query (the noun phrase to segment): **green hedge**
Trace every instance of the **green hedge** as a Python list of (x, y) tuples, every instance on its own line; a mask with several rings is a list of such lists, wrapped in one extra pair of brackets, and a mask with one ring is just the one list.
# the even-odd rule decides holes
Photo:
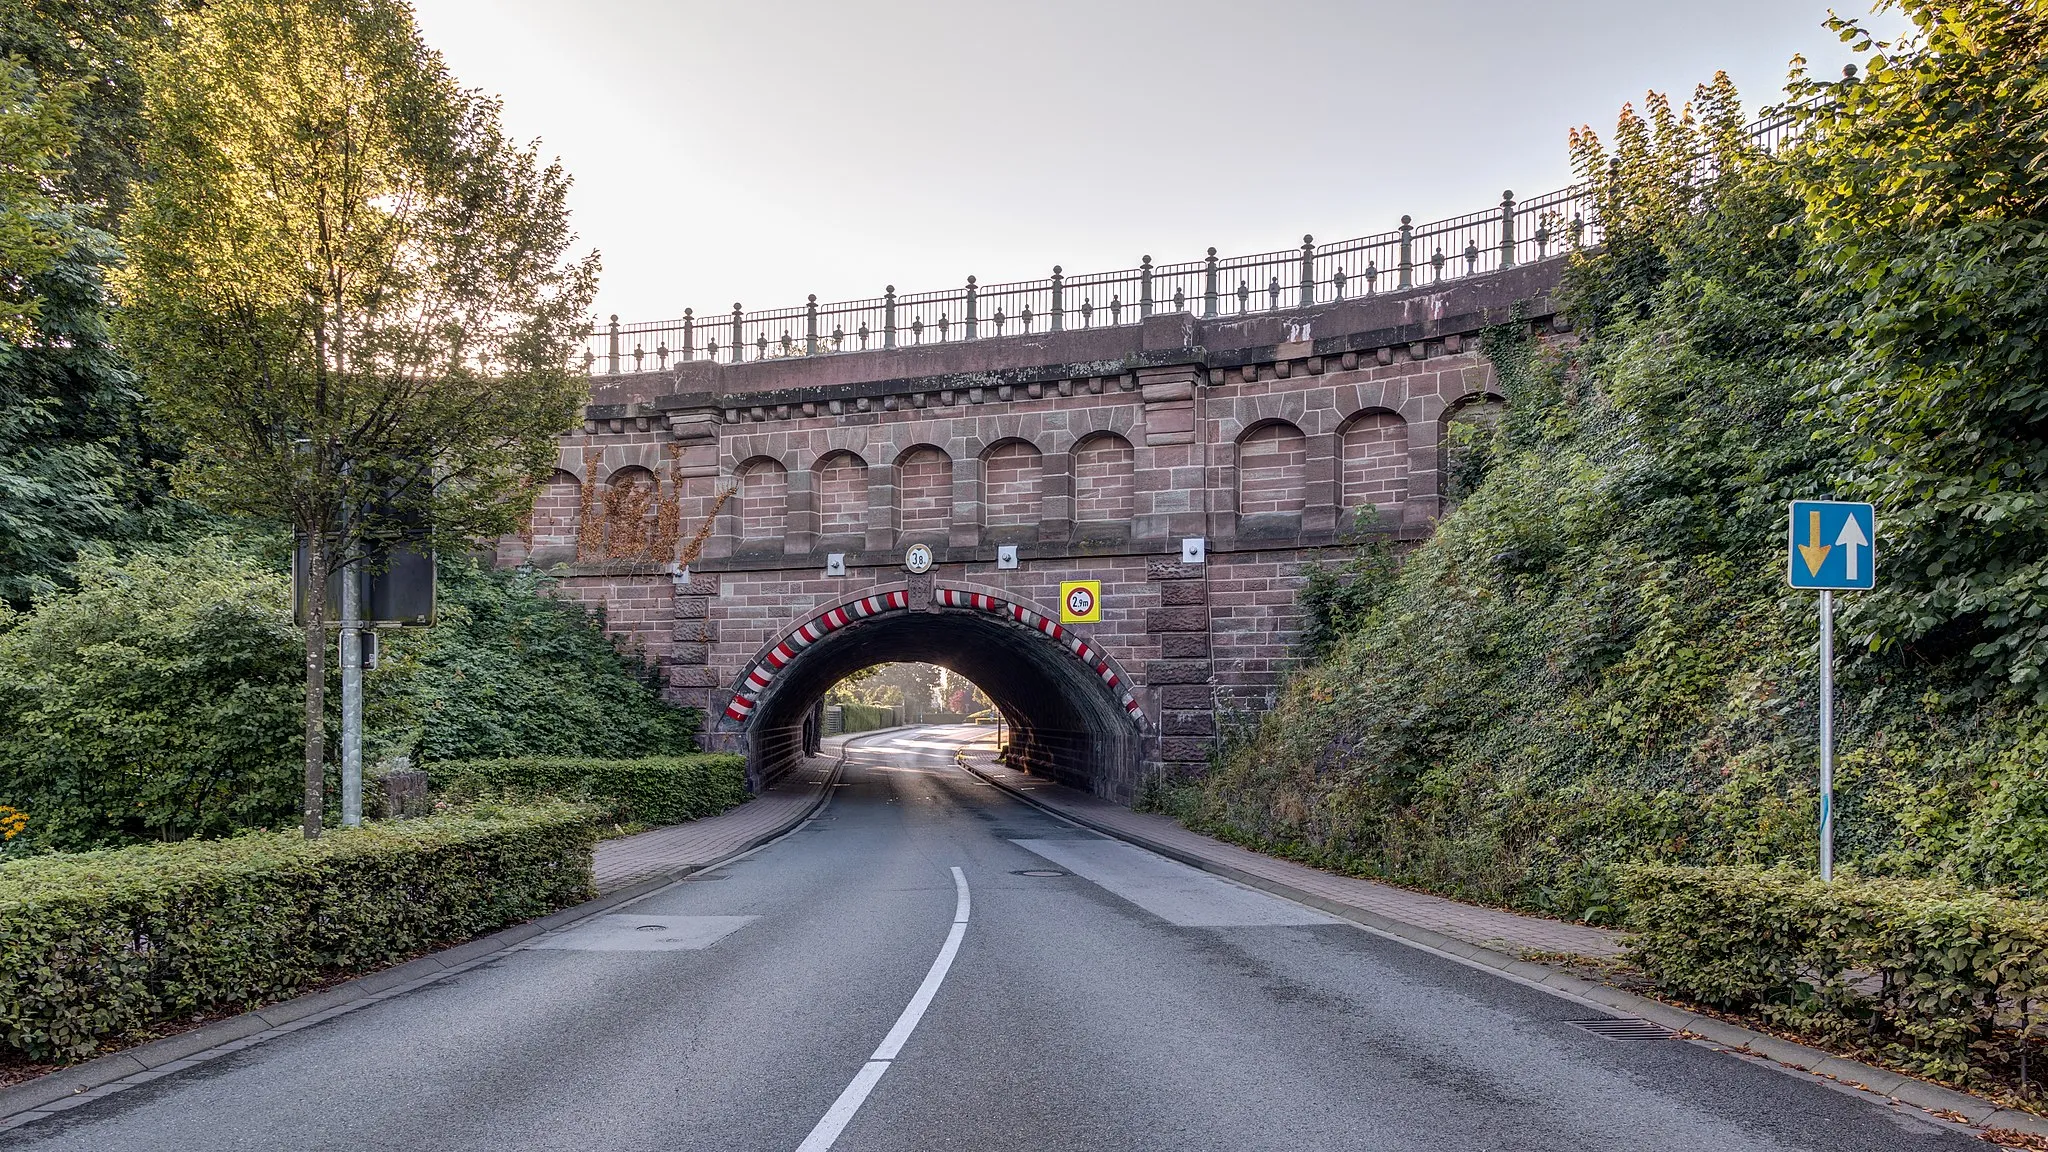
[(584, 805), (552, 804), (517, 808), (485, 807), (427, 819), (376, 824), (307, 841), (289, 832), (26, 858), (0, 867), (0, 1046), (37, 1061), (88, 1057), (106, 1041), (143, 1036), (161, 1022), (290, 996), (330, 976), (369, 969), (580, 902), (592, 895), (593, 812)]
[(2007, 898), (1930, 881), (1840, 879), (1825, 885), (1809, 874), (1741, 867), (1636, 866), (1617, 873), (1630, 913), (1630, 959), (1669, 994), (1712, 1007), (1754, 1014), (1795, 1031), (1876, 1050), (1934, 1075), (1968, 1081), (1993, 1067), (2016, 1063), (2026, 1038), (2048, 1013), (2048, 902)]
[(896, 726), (898, 722), (898, 710), (892, 707), (847, 703), (838, 705), (842, 710), (842, 733), (851, 733), (877, 730)]
[(567, 757), (522, 757), (444, 762), (427, 766), (431, 786), (455, 797), (549, 795), (593, 802), (605, 807), (615, 819), (657, 825), (675, 824), (725, 811), (747, 800), (744, 757), (726, 753), (702, 753), (682, 756), (613, 760)]

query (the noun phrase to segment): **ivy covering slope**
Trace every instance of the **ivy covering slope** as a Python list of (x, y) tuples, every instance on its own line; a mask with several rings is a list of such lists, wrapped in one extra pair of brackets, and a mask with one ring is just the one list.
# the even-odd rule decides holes
[(1838, 857), (1851, 872), (1931, 875), (2037, 895), (2048, 888), (2048, 739), (2041, 671), (2048, 658), (2048, 514), (2048, 69), (2048, 12), (2010, 0), (1938, 6), (1908, 0), (1918, 35), (1887, 50), (1839, 20), (1834, 27), (1871, 54), (1861, 80), (1795, 86), (1795, 97), (1824, 97), (1802, 147), (1772, 159), (1744, 144), (1736, 95), (1722, 76), (1681, 113), (1653, 95), (1641, 117), (1626, 108), (1610, 149), (1589, 132), (1574, 135), (1575, 160), (1598, 187), (1605, 243), (1569, 271), (1567, 306), (1585, 340), (1539, 347), (1512, 325), (1486, 341), (1509, 404), (1482, 481), (1396, 573), (1369, 554), (1311, 580), (1312, 635), (1329, 646), (1262, 719), (1234, 735), (1206, 779), (1157, 791), (1154, 801), (1195, 826), (1334, 866), (1463, 896), (1602, 921), (1619, 918), (1611, 867), (1629, 861), (1814, 865), (1817, 852), (1815, 603), (1783, 588), (1786, 501), (1829, 495), (1878, 502), (1883, 591), (1847, 599), (1838, 626)]

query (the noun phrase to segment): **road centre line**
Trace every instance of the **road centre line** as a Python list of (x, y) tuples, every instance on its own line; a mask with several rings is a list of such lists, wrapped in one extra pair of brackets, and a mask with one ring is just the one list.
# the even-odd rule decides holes
[(925, 978), (880, 1045), (802, 1142), (796, 1152), (827, 1152), (857, 1112), (909, 1038), (942, 985), (959, 950), (967, 926), (971, 904), (969, 888), (960, 866), (950, 868), (956, 887), (956, 908), (949, 934)]

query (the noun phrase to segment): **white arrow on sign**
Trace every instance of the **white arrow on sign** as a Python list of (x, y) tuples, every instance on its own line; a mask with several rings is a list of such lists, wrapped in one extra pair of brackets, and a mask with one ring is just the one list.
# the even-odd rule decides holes
[(1852, 582), (1859, 580), (1858, 547), (1868, 547), (1870, 542), (1864, 533), (1857, 516), (1851, 514), (1848, 518), (1834, 543), (1847, 549), (1845, 556), (1845, 571), (1847, 580)]

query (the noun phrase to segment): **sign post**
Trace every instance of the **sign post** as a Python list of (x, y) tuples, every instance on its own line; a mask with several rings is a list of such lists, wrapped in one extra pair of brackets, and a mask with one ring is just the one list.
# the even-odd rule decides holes
[(1872, 504), (1829, 501), (1793, 501), (1790, 507), (1787, 562), (1788, 583), (1792, 588), (1819, 590), (1820, 644), (1820, 870), (1822, 881), (1831, 881), (1833, 869), (1833, 679), (1832, 636), (1833, 592), (1875, 588), (1875, 524)]

